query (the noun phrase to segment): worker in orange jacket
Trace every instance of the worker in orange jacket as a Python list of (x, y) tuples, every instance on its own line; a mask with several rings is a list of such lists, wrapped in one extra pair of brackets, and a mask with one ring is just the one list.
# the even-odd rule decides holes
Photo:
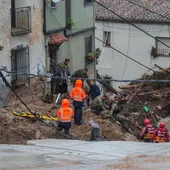
[(80, 125), (82, 124), (82, 112), (83, 102), (86, 96), (86, 94), (84, 90), (82, 88), (82, 81), (80, 80), (76, 80), (75, 85), (75, 86), (70, 92), (70, 98), (73, 99), (73, 103), (75, 114), (74, 118), (75, 122), (75, 124)]
[(57, 130), (60, 131), (64, 129), (65, 133), (65, 134), (69, 134), (69, 131), (71, 127), (71, 120), (73, 116), (74, 118), (74, 111), (73, 109), (69, 107), (69, 103), (70, 104), (68, 99), (63, 99), (62, 102), (62, 107), (58, 110), (56, 114), (59, 119), (59, 121), (58, 125)]

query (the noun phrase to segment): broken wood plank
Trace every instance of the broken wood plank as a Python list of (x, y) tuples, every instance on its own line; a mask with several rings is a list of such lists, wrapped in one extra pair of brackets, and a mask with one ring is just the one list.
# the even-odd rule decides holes
[(140, 87), (141, 84), (134, 84), (136, 85), (131, 85), (123, 86), (119, 86), (120, 89), (131, 89)]
[(170, 68), (165, 68), (167, 69), (160, 67), (162, 66), (160, 66), (156, 64), (153, 65), (158, 68), (160, 70), (165, 72), (170, 73)]

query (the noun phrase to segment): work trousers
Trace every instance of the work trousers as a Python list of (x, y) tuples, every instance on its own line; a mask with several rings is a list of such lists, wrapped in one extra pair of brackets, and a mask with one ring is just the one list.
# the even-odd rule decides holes
[(99, 128), (93, 128), (91, 132), (91, 141), (97, 141), (99, 136), (100, 130)]
[(59, 122), (57, 128), (58, 131), (62, 131), (64, 129), (65, 134), (69, 134), (69, 131), (71, 127), (71, 122)]
[(146, 142), (152, 142), (151, 139), (147, 138), (143, 141)]
[(73, 101), (74, 111), (74, 118), (75, 124), (80, 125), (82, 124), (82, 114), (83, 100), (82, 102), (80, 101)]

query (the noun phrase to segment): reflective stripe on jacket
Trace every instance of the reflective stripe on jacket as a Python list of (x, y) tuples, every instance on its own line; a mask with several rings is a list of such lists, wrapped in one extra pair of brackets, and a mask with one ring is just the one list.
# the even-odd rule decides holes
[(74, 113), (73, 109), (72, 109), (68, 107), (66, 108), (60, 108), (57, 113), (57, 115), (59, 118), (61, 122), (71, 122), (71, 118), (74, 117)]
[(164, 128), (158, 128), (154, 133), (152, 139), (152, 141), (157, 142), (168, 142), (169, 140), (169, 136), (167, 130)]
[(75, 101), (83, 101), (86, 96), (85, 91), (81, 88), (76, 87), (72, 89), (70, 93), (70, 97)]
[(146, 125), (146, 130), (144, 138), (147, 139), (151, 139), (154, 132), (154, 127), (153, 129), (152, 125), (148, 124), (150, 125)]

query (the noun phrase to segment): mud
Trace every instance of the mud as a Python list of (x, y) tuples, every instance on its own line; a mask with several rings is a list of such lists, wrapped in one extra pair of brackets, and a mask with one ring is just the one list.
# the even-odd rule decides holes
[[(39, 139), (56, 138), (68, 138), (62, 134), (56, 134), (55, 127), (51, 128), (40, 122), (34, 121), (28, 119), (17, 117), (11, 112), (16, 111), (27, 111), (27, 110), (16, 97), (11, 91), (7, 98), (7, 107), (0, 109), (0, 143), (3, 144), (19, 144), (26, 143), (27, 140)], [(110, 120), (104, 119), (100, 116), (96, 116), (95, 114), (88, 110), (84, 109), (83, 114), (83, 125), (79, 126), (75, 125), (73, 120), (72, 125), (71, 133), (72, 139), (89, 140), (90, 138), (90, 128), (87, 122), (91, 119), (98, 123), (101, 129), (100, 140), (135, 140), (135, 137), (129, 134), (124, 133), (121, 127), (117, 123), (113, 124)], [(56, 115), (57, 108), (52, 104), (43, 103), (42, 98), (44, 91), (44, 82), (41, 80), (36, 78), (32, 78), (30, 86), (26, 85), (22, 85), (15, 91), (19, 96), (27, 105), (32, 111), (41, 114), (48, 114), (54, 116)]]

